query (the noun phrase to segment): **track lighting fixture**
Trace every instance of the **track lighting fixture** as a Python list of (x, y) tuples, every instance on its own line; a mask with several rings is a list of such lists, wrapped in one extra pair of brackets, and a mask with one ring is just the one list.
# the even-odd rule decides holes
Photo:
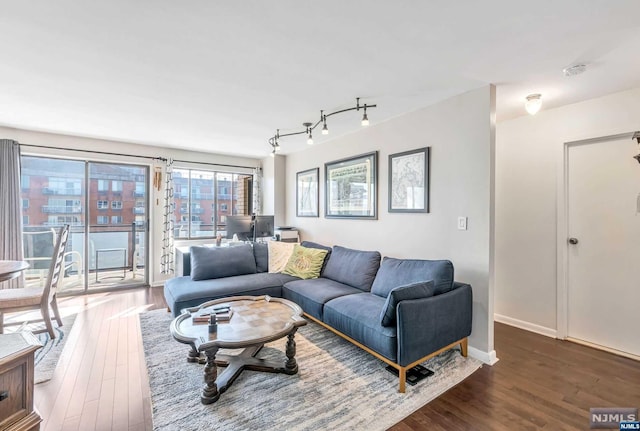
[(312, 127), (312, 123), (308, 122), (306, 122), (302, 125), (306, 128), (306, 132), (308, 135), (307, 140), (307, 144), (309, 145), (313, 145), (312, 130), (311, 125)]
[[(640, 131), (635, 131), (632, 137), (632, 141), (635, 138), (640, 146)], [(632, 158), (636, 159), (640, 164), (640, 154), (637, 155)]]
[(280, 150), (279, 139), (283, 137), (305, 134), (307, 135), (307, 144), (312, 145), (313, 141), (312, 133), (314, 129), (322, 123), (322, 127), (321, 131), (322, 135), (329, 135), (329, 130), (327, 126), (327, 117), (346, 112), (363, 109), (363, 116), (361, 122), (362, 126), (369, 126), (369, 121), (367, 113), (367, 108), (374, 108), (378, 106), (375, 103), (370, 105), (366, 104), (361, 105), (358, 98), (356, 98), (356, 105), (352, 107), (324, 114), (324, 110), (320, 110), (320, 119), (315, 124), (308, 122), (303, 123), (304, 130), (280, 135), (278, 128), (275, 135), (271, 137), (268, 141), (273, 150), (270, 155), (275, 156), (276, 152)]
[(321, 111), (321, 118), (323, 122), (323, 127), (321, 133), (324, 135), (328, 135), (329, 133), (326, 122), (326, 116), (324, 115), (322, 109)]
[(362, 126), (368, 126), (369, 124), (369, 120), (366, 111), (366, 105), (365, 105), (363, 117), (361, 123)]

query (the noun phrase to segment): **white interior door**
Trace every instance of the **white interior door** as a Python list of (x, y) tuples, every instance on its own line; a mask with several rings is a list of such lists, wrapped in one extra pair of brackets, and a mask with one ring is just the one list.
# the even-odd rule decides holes
[(638, 153), (638, 145), (628, 138), (624, 140), (616, 140), (572, 146), (568, 149), (568, 304), (568, 336), (612, 349), (640, 356), (640, 253), (640, 164), (632, 157)]

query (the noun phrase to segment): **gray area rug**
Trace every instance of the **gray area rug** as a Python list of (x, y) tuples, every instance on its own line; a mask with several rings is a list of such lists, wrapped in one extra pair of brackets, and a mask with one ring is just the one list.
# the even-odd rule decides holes
[[(62, 317), (63, 326), (59, 328), (54, 321), (53, 325), (56, 338), (52, 340), (47, 332), (36, 334), (35, 335), (43, 346), (35, 352), (34, 361), (35, 366), (34, 371), (34, 379), (35, 385), (49, 381), (52, 377), (63, 349), (76, 318), (76, 314), (69, 316)], [(37, 328), (44, 327), (41, 323)], [(26, 329), (30, 329), (29, 325)]]
[[(384, 363), (313, 322), (300, 328), (296, 336), (299, 373), (293, 376), (245, 371), (240, 376), (215, 404), (201, 405), (200, 392), (203, 382), (203, 365), (185, 362), (189, 347), (174, 340), (168, 331), (172, 316), (164, 310), (156, 310), (140, 315), (143, 343), (150, 382), (154, 430), (268, 430), (383, 430), (398, 422), (461, 381), (480, 368), (481, 362), (472, 358), (463, 358), (457, 349), (446, 352), (425, 363), (435, 374), (414, 386), (407, 385), (406, 394), (397, 393), (398, 379), (386, 370)], [(285, 338), (265, 346), (258, 357), (284, 358)]]

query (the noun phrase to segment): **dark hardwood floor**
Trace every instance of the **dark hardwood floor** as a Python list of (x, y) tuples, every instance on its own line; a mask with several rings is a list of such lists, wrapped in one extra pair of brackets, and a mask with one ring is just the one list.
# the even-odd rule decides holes
[[(496, 323), (496, 348), (500, 361), (492, 367), (484, 366), (467, 379), (390, 429), (395, 431), (428, 430), (588, 430), (588, 412), (590, 407), (640, 407), (640, 363), (586, 347), (545, 337)], [(44, 419), (42, 430), (151, 430), (151, 407), (148, 382), (140, 338), (138, 314), (147, 310), (166, 307), (161, 287), (65, 298), (59, 301), (62, 314), (79, 313), (53, 378), (50, 382), (35, 386), (36, 407)]]

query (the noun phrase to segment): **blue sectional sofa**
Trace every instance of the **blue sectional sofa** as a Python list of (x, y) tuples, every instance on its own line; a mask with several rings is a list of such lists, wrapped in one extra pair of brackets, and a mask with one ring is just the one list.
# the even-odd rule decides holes
[(213, 299), (239, 295), (267, 295), (286, 298), (300, 305), (307, 317), (360, 347), (399, 371), (399, 391), (404, 393), (407, 370), (441, 352), (460, 344), (462, 356), (467, 356), (467, 337), (471, 334), (472, 311), (472, 290), (470, 285), (454, 281), (454, 269), (451, 261), (440, 261), (384, 258), (377, 251), (360, 251), (337, 246), (330, 248), (304, 241), (302, 246), (329, 250), (320, 278), (304, 280), (284, 274), (268, 272), (268, 248), (266, 244), (248, 244), (236, 247), (223, 248), (191, 247), (185, 273), (165, 282), (164, 293), (166, 301), (174, 316), (178, 316), (183, 308), (192, 307)]

